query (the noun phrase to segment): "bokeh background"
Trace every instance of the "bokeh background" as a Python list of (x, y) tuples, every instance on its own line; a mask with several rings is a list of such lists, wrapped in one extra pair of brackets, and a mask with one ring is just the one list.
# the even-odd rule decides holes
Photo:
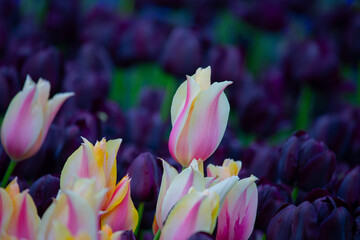
[[(297, 206), (306, 200), (315, 203), (318, 198), (327, 196), (329, 209), (345, 208), (348, 214), (341, 220), (349, 224), (341, 230), (350, 237), (359, 236), (359, 226), (360, 180), (360, 2), (353, 0), (131, 0), (0, 0), (0, 122), (13, 96), (21, 89), (28, 73), (36, 81), (40, 76), (51, 82), (51, 94), (72, 90), (76, 95), (64, 105), (51, 127), (47, 138), (40, 152), (29, 160), (19, 163), (15, 170), (23, 188), (29, 187), (41, 214), (58, 190), (58, 178), (64, 163), (70, 154), (81, 145), (81, 135), (93, 143), (102, 138), (122, 138), (123, 142), (117, 158), (119, 179), (129, 172), (133, 179), (132, 195), (136, 202), (148, 201), (141, 227), (151, 229), (154, 208), (161, 178), (161, 165), (156, 157), (164, 158), (175, 166), (180, 167), (170, 156), (167, 145), (171, 125), (169, 117), (172, 97), (179, 85), (199, 67), (212, 66), (212, 82), (229, 80), (234, 82), (226, 91), (231, 107), (228, 127), (219, 148), (206, 163), (222, 164), (225, 157), (243, 161), (242, 177), (253, 174), (259, 178), (259, 209), (253, 239), (262, 239), (267, 231), (270, 239), (271, 232), (268, 227), (276, 212), (285, 202)], [(0, 177), (5, 171), (10, 159), (0, 146)], [(149, 183), (143, 188), (133, 190), (143, 182)]]

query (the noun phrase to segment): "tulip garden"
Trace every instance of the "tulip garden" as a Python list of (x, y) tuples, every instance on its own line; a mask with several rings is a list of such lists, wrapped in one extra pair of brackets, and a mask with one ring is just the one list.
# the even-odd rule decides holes
[(360, 239), (360, 3), (354, 0), (319, 1), (315, 0), (198, 0), (0, 0), (0, 240), (60, 240), (65, 239), (90, 240), (241, 240)]

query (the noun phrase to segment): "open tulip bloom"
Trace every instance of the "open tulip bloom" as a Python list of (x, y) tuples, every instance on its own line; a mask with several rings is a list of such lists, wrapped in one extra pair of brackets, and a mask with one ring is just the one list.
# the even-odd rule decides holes
[[(230, 110), (229, 103), (223, 91), (232, 82), (228, 81), (210, 84), (210, 67), (203, 69), (199, 68), (193, 76), (187, 76), (187, 80), (179, 88), (174, 96), (171, 108), (171, 119), (173, 126), (168, 144), (171, 155), (184, 167), (180, 173), (166, 161), (162, 160), (163, 171), (153, 224), (154, 239), (171, 240), (186, 240), (195, 234), (213, 234), (217, 240), (249, 239), (254, 227), (258, 197), (256, 182), (257, 178), (253, 176), (240, 180), (238, 176), (242, 162), (229, 159), (225, 159), (222, 166), (209, 165), (205, 176), (203, 163), (216, 149), (224, 134)], [(7, 239), (52, 240), (71, 239), (111, 240), (126, 239), (134, 239), (139, 229), (144, 208), (138, 212), (131, 197), (130, 180), (128, 173), (117, 183), (117, 162), (116, 157), (122, 141), (120, 138), (108, 141), (104, 138), (93, 144), (83, 137), (83, 143), (67, 160), (62, 170), (60, 178), (60, 189), (42, 217), (38, 216), (36, 205), (27, 190), (21, 192), (16, 178), (4, 188), (0, 188), (0, 239)], [(49, 101), (50, 84), (41, 78), (36, 85), (28, 76), (23, 90), (14, 97), (6, 113), (1, 130), (1, 138), (5, 151), (13, 161), (21, 161), (34, 155), (42, 145), (51, 123), (62, 104), (72, 93), (57, 94)], [(139, 202), (139, 209), (144, 207), (144, 202)], [(6, 175), (11, 176), (9, 170)], [(137, 187), (135, 183), (132, 188)]]

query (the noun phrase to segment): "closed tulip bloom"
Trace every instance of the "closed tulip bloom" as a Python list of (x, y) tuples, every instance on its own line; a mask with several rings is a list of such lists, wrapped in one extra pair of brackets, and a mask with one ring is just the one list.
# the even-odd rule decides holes
[(173, 127), (169, 139), (169, 150), (174, 159), (179, 162), (182, 166), (187, 167), (193, 159), (200, 159), (205, 160), (212, 155), (218, 146), (224, 134), (228, 119), (230, 109), (228, 100), (223, 92), (226, 87), (233, 82), (227, 81), (210, 84), (211, 68), (202, 69), (200, 67), (193, 76), (187, 76), (187, 80), (179, 87), (173, 98), (171, 109), (171, 119)]
[(237, 182), (231, 189), (227, 195), (224, 203), (219, 215), (218, 221), (216, 240), (237, 240), (248, 239), (253, 231), (256, 215), (258, 199), (258, 193), (257, 188), (255, 182), (258, 179), (252, 175), (251, 177), (243, 179)]
[(49, 100), (50, 85), (48, 81), (40, 79), (36, 85), (28, 75), (23, 90), (16, 95), (11, 102), (5, 115), (1, 130), (1, 139), (5, 150), (13, 161), (20, 161), (30, 157), (36, 154), (44, 141), (50, 126), (57, 112), (66, 99), (73, 95), (73, 93), (66, 93), (56, 94), (53, 98)]
[(214, 230), (219, 209), (219, 196), (214, 192), (207, 190), (201, 192), (191, 189), (189, 193), (178, 202), (168, 216), (160, 237), (161, 240), (169, 239), (176, 240), (180, 240), (187, 239), (197, 232), (202, 231), (209, 233), (212, 233)]
[(20, 191), (16, 178), (5, 188), (0, 188), (0, 239), (21, 239), (36, 240), (36, 234), (40, 219), (37, 214), (37, 210), (35, 205), (31, 197), (26, 190), (20, 193)]

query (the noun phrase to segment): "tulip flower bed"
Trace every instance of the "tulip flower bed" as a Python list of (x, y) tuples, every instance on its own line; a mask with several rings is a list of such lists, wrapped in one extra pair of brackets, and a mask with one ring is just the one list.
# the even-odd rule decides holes
[(265, 0), (249, 1), (217, 0), (201, 1), (179, 0), (129, 0), (115, 1), (63, 0), (1, 0), (0, 5), (0, 222), (0, 239), (56, 240), (67, 239), (123, 240), (132, 239), (192, 240), (279, 239), (360, 239), (360, 5), (357, 1)]

